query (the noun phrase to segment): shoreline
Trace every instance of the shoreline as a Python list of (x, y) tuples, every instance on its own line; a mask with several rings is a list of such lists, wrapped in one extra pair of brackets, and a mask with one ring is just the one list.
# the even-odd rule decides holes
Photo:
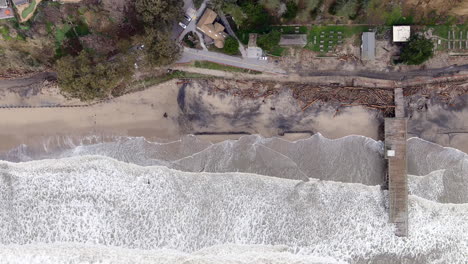
[[(347, 107), (337, 115), (334, 108), (325, 104), (312, 107), (305, 113), (301, 111), (300, 106), (290, 93), (284, 92), (270, 98), (247, 99), (221, 94), (214, 94), (195, 82), (187, 87), (177, 84), (177, 79), (149, 88), (88, 107), (58, 108), (24, 108), (0, 109), (0, 148), (1, 153), (23, 144), (30, 145), (52, 137), (84, 137), (92, 135), (99, 136), (103, 138), (117, 136), (144, 137), (151, 141), (165, 142), (178, 139), (186, 134), (206, 134), (199, 136), (215, 142), (233, 138), (230, 132), (240, 132), (248, 134), (259, 134), (265, 137), (270, 137), (293, 131), (319, 133), (328, 138), (337, 138), (353, 134), (362, 135), (378, 139), (379, 124), (377, 111), (370, 111), (362, 107)], [(44, 93), (27, 100), (42, 103), (58, 96)], [(305, 138), (308, 133), (289, 133), (287, 138)]]
[[(244, 98), (224, 93), (216, 93), (204, 86), (204, 81), (194, 81), (189, 84), (180, 85), (176, 79), (171, 81), (87, 107), (57, 108), (26, 108), (0, 109), (0, 154), (24, 144), (29, 146), (40, 145), (50, 139), (97, 137), (107, 139), (121, 136), (136, 137), (145, 137), (148, 141), (165, 142), (177, 140), (185, 135), (194, 134), (201, 138), (213, 142), (239, 138), (242, 134), (258, 134), (264, 137), (276, 137), (292, 140), (304, 138), (316, 133), (321, 133), (325, 138), (334, 139), (352, 135), (360, 135), (380, 141), (383, 122), (383, 117), (381, 112), (360, 106), (341, 107), (339, 113), (335, 104), (319, 102), (304, 111), (288, 89), (282, 89), (278, 94), (262, 98)], [(410, 129), (408, 137), (415, 136), (442, 145), (456, 148), (468, 153), (468, 144), (461, 144), (468, 134), (455, 136), (454, 144), (436, 132), (427, 133), (437, 128), (427, 128), (423, 126), (427, 121), (427, 115), (414, 113), (414, 118), (409, 120)], [(42, 104), (52, 101), (64, 100), (55, 92), (42, 91), (35, 95), (21, 100)], [(456, 115), (456, 120), (463, 120), (468, 115), (468, 111)], [(431, 117), (437, 121), (444, 116), (444, 110), (439, 109), (439, 116)], [(12, 97), (12, 92), (3, 96), (4, 101)], [(450, 122), (452, 126), (457, 122)], [(19, 100), (17, 95), (14, 100)]]

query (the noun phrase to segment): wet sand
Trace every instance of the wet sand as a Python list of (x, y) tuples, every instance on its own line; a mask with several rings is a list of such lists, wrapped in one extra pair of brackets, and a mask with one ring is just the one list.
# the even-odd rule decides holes
[[(51, 138), (97, 136), (103, 138), (118, 136), (144, 137), (152, 141), (165, 142), (178, 139), (185, 134), (196, 134), (205, 139), (214, 142), (237, 138), (246, 134), (259, 134), (265, 137), (282, 136), (287, 139), (293, 140), (306, 137), (319, 132), (325, 137), (334, 139), (350, 135), (360, 135), (379, 140), (383, 119), (381, 112), (356, 106), (341, 108), (337, 113), (336, 106), (323, 103), (316, 103), (304, 112), (289, 90), (284, 90), (280, 94), (258, 99), (249, 99), (233, 96), (222, 92), (214, 93), (206, 88), (199, 82), (181, 85), (175, 80), (142, 91), (126, 95), (107, 102), (88, 107), (66, 108), (48, 108), (0, 109), (0, 152), (9, 150), (21, 144), (37, 145)], [(446, 146), (451, 146), (468, 152), (468, 140), (466, 122), (468, 115), (466, 108), (455, 109), (443, 108), (434, 103), (427, 112), (410, 112), (409, 136), (416, 136)], [(28, 105), (46, 105), (49, 101), (71, 103), (58, 94), (42, 92), (22, 99), (21, 103)], [(1, 104), (16, 104), (18, 97), (10, 93), (2, 93)], [(466, 103), (466, 97), (458, 99)]]
[[(116, 136), (144, 137), (150, 140), (164, 141), (175, 140), (186, 134), (203, 134), (204, 138), (215, 142), (239, 137), (243, 134), (260, 134), (267, 137), (283, 135), (288, 138), (303, 138), (315, 133), (320, 133), (329, 138), (337, 138), (353, 134), (362, 135), (376, 139), (381, 121), (377, 112), (372, 112), (360, 107), (343, 108), (337, 115), (334, 107), (318, 104), (303, 113), (297, 102), (288, 92), (267, 99), (248, 100), (222, 94), (211, 94), (203, 87), (196, 82), (185, 86), (179, 85), (175, 80), (145, 90), (120, 97), (108, 102), (88, 107), (62, 108), (0, 109), (0, 150), (5, 151), (22, 144), (39, 144), (45, 139), (53, 137), (98, 135), (103, 137)], [(51, 94), (39, 94), (23, 100), (23, 104), (37, 105), (42, 102), (41, 97), (51, 101)], [(12, 98), (11, 93), (2, 98), (2, 103), (8, 102), (8, 98)], [(241, 133), (237, 135), (230, 135), (231, 132)], [(58, 101), (58, 94), (53, 101)]]

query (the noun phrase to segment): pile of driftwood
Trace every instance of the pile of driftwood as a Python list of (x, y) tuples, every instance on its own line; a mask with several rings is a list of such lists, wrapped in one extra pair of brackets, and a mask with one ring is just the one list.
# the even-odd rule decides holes
[(422, 96), (426, 98), (431, 98), (449, 104), (457, 97), (463, 95), (468, 94), (468, 81), (464, 81), (450, 82), (421, 85), (421, 86), (408, 87), (404, 89), (404, 96), (407, 97), (411, 96), (416, 95)]
[(337, 110), (338, 111), (340, 107), (353, 106), (362, 106), (383, 111), (385, 113), (392, 113), (395, 106), (394, 103), (394, 94), (393, 89), (359, 88), (361, 87), (330, 87), (326, 86), (318, 87), (312, 87), (304, 85), (304, 86), (294, 88), (293, 93), (294, 97), (301, 102), (303, 111), (307, 110), (311, 106), (318, 102), (332, 103), (340, 105)]
[(210, 92), (222, 92), (227, 93), (230, 95), (239, 97), (243, 99), (253, 99), (266, 98), (270, 96), (275, 95), (279, 93), (279, 89), (275, 87), (275, 83), (269, 82), (263, 82), (247, 81), (238, 80), (232, 81), (229, 84), (212, 82), (208, 87)]

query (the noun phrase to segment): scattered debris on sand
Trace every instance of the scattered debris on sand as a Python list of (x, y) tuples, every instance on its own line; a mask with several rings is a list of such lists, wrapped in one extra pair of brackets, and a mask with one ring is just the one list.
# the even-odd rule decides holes
[(355, 87), (351, 87), (329, 86), (297, 83), (285, 83), (279, 84), (274, 82), (244, 81), (239, 80), (235, 81), (219, 79), (213, 80), (203, 80), (203, 85), (208, 87), (210, 93), (225, 93), (234, 96), (238, 96), (242, 98), (249, 99), (267, 98), (277, 94), (284, 89), (291, 89), (294, 97), (299, 103), (302, 111), (305, 111), (311, 106), (316, 103), (327, 103), (337, 105), (337, 113), (341, 107), (352, 106), (362, 106), (382, 111), (386, 115), (391, 115), (394, 111), (394, 96), (393, 89), (374, 89)]

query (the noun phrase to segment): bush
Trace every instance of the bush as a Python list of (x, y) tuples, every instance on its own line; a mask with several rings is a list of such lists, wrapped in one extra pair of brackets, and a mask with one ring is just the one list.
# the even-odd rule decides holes
[(282, 17), (286, 19), (286, 20), (290, 20), (294, 19), (297, 15), (298, 11), (298, 7), (296, 3), (291, 0), (287, 2), (286, 5), (287, 10), (286, 11), (283, 15)]
[(259, 36), (257, 40), (257, 45), (261, 48), (266, 51), (271, 51), (277, 46), (279, 42), (281, 37), (281, 33), (278, 31), (274, 30), (270, 32), (270, 33)]
[(433, 56), (433, 50), (434, 46), (432, 41), (422, 36), (418, 35), (413, 35), (403, 48), (400, 58), (401, 61), (409, 65), (417, 65), (421, 64)]
[(234, 38), (230, 36), (225, 40), (224, 48), (223, 46), (223, 52), (227, 54), (234, 55), (238, 54), (239, 50), (239, 45), (238, 41)]
[(242, 10), (246, 17), (242, 24), (241, 30), (245, 31), (261, 33), (270, 31), (271, 26), (272, 18), (266, 10), (260, 5), (256, 3), (249, 2), (242, 5)]
[(154, 29), (147, 28), (146, 31), (145, 41), (144, 39), (146, 53), (148, 62), (153, 66), (159, 67), (160, 66), (164, 66), (172, 63), (177, 60), (180, 56), (180, 51), (179, 46), (175, 44), (175, 41), (170, 38), (169, 33), (154, 30)]
[(58, 59), (56, 66), (59, 86), (61, 90), (65, 95), (85, 101), (90, 101), (96, 99), (102, 99), (108, 97), (114, 89), (128, 81), (133, 73), (133, 61), (126, 59), (117, 59), (113, 62), (101, 61), (88, 52), (84, 50), (76, 57), (68, 56)]

